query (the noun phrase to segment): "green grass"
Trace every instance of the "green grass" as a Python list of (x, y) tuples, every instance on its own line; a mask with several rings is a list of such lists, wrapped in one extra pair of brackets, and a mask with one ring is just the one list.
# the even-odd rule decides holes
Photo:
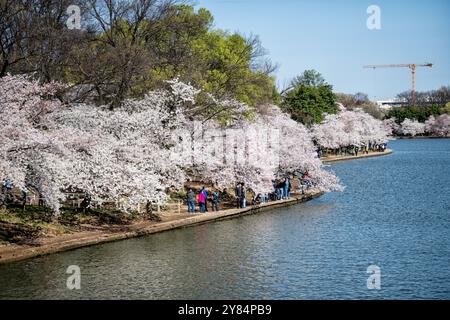
[(84, 213), (72, 208), (62, 208), (59, 215), (55, 216), (50, 209), (42, 206), (26, 206), (25, 210), (17, 206), (12, 206), (5, 209), (0, 209), (0, 241), (4, 243), (7, 242), (18, 243), (30, 241), (39, 237), (46, 236), (54, 236), (82, 230), (87, 227), (103, 225), (124, 225), (129, 224), (140, 217), (138, 213), (125, 213), (119, 210), (111, 209), (92, 209)]
[(49, 220), (46, 214), (41, 214), (46, 211), (38, 209), (30, 212), (19, 210), (13, 208), (11, 209), (4, 209), (0, 210), (0, 223), (1, 229), (0, 240), (8, 242), (21, 242), (31, 240), (38, 237), (48, 235), (59, 235), (70, 232), (71, 228), (66, 225), (62, 224), (57, 220)]

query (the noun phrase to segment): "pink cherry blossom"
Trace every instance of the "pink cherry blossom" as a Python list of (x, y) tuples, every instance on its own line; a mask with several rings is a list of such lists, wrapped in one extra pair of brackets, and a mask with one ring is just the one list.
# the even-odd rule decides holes
[(324, 121), (320, 124), (313, 126), (312, 133), (315, 140), (321, 147), (332, 149), (354, 145), (360, 146), (369, 142), (376, 143), (382, 143), (387, 141), (388, 132), (382, 122), (359, 109), (352, 111), (348, 110), (344, 110), (337, 114), (331, 115), (326, 115)]
[(11, 179), (18, 188), (37, 191), (50, 207), (57, 213), (67, 194), (67, 189), (87, 193), (96, 204), (115, 203), (125, 211), (134, 210), (140, 204), (150, 201), (162, 204), (168, 200), (171, 191), (183, 189), (186, 180), (197, 180), (212, 183), (222, 188), (232, 187), (238, 182), (243, 182), (256, 193), (272, 192), (272, 180), (278, 176), (292, 175), (307, 170), (314, 181), (317, 189), (323, 191), (341, 190), (338, 178), (331, 172), (323, 168), (321, 161), (317, 157), (311, 134), (307, 128), (293, 120), (276, 106), (270, 106), (266, 115), (256, 113), (251, 121), (242, 115), (252, 109), (245, 104), (232, 100), (219, 100), (210, 96), (212, 102), (235, 114), (227, 124), (217, 122), (213, 119), (201, 119), (192, 116), (192, 111), (204, 109), (203, 105), (197, 105), (196, 97), (201, 91), (176, 80), (170, 81), (168, 89), (150, 92), (142, 99), (124, 101), (120, 107), (113, 110), (103, 107), (81, 104), (63, 105), (55, 96), (56, 92), (64, 87), (59, 84), (40, 85), (24, 76), (6, 76), (0, 80), (0, 136), (2, 140), (0, 147), (0, 180)]
[(400, 131), (403, 135), (407, 135), (414, 136), (422, 134), (425, 132), (425, 124), (421, 123), (414, 119), (413, 120), (407, 119), (406, 119), (401, 123), (401, 127)]
[(437, 117), (431, 116), (430, 117), (425, 123), (425, 131), (430, 134), (443, 137), (450, 136), (450, 115), (446, 114), (441, 115)]

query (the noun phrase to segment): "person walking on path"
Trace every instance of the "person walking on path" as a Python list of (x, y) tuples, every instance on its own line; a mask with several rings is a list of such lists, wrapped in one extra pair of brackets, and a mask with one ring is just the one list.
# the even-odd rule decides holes
[(190, 189), (187, 195), (188, 213), (195, 213), (195, 192), (191, 189)]
[(280, 181), (277, 182), (277, 187), (276, 192), (277, 196), (276, 200), (281, 200), (283, 197), (283, 190), (284, 182)]
[(204, 195), (205, 201), (205, 212), (208, 212), (207, 202), (208, 200), (208, 193), (206, 189), (204, 188), (206, 187), (202, 187), (202, 191)]
[(220, 192), (216, 191), (214, 192), (213, 193), (213, 211), (214, 211), (218, 212), (219, 210), (219, 206), (218, 208), (219, 202), (219, 193)]
[(284, 199), (289, 199), (290, 197), (289, 191), (290, 189), (290, 178), (287, 176), (285, 180), (284, 187)]
[(237, 207), (238, 209), (242, 207), (241, 198), (242, 191), (241, 184), (238, 183), (235, 190), (235, 194), (237, 201)]
[(278, 200), (278, 195), (277, 180), (274, 180), (272, 181), (274, 190), (273, 196), (273, 200)]
[(205, 204), (206, 200), (203, 190), (203, 188), (198, 195), (198, 200), (199, 208), (201, 213), (205, 213)]
[(311, 185), (311, 183), (308, 171), (305, 171), (301, 179), (302, 190), (302, 194), (305, 194), (305, 189), (308, 190)]
[(244, 184), (245, 183), (242, 183), (241, 192), (242, 206), (240, 207), (245, 208), (246, 208), (246, 190)]

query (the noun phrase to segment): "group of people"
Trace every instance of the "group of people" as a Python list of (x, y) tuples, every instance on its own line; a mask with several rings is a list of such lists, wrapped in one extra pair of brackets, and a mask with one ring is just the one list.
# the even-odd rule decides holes
[[(264, 203), (271, 201), (276, 201), (284, 199), (285, 200), (290, 198), (291, 185), (289, 176), (284, 177), (286, 178), (272, 180), (274, 191), (270, 193), (268, 193), (253, 195), (251, 203), (253, 205)], [(238, 204), (237, 208), (245, 208), (246, 198), (244, 185), (242, 183), (240, 187), (239, 184), (236, 190), (236, 195), (238, 195), (241, 189), (241, 196), (237, 198)], [(244, 190), (244, 194), (242, 194), (242, 190)]]
[(373, 143), (374, 144), (369, 143), (369, 149), (373, 151), (384, 152), (386, 151), (387, 147), (387, 143), (383, 143), (379, 144)]
[[(265, 193), (253, 194), (251, 201), (251, 204), (254, 205), (261, 203), (266, 203), (270, 201), (275, 201), (285, 199), (289, 199), (290, 197), (291, 186), (290, 177), (286, 176), (285, 178), (272, 180), (274, 191), (270, 193)], [(236, 188), (237, 208), (246, 208), (246, 191), (243, 183), (239, 183)]]
[(235, 190), (235, 194), (237, 202), (237, 208), (246, 208), (247, 203), (247, 192), (244, 183), (238, 183), (236, 186)]
[[(212, 211), (219, 211), (220, 193), (219, 191), (214, 191), (210, 195), (204, 186), (197, 194), (191, 187), (187, 194), (187, 204), (189, 213), (196, 213), (196, 203), (197, 201), (199, 213), (203, 213), (208, 212), (208, 202), (212, 204)], [(259, 203), (265, 203), (270, 201), (268, 200), (277, 201), (275, 200), (290, 199), (291, 184), (289, 175), (283, 179), (273, 180), (274, 190), (272, 193), (260, 194), (256, 195), (251, 191), (252, 195), (251, 200), (251, 205), (255, 205)], [(236, 206), (238, 209), (247, 207), (247, 197), (248, 191), (243, 182), (237, 184), (235, 188)]]
[(197, 199), (199, 210), (202, 213), (208, 212), (208, 201), (212, 202), (212, 211), (219, 211), (219, 198), (220, 194), (218, 191), (214, 191), (210, 196), (207, 190), (203, 186), (197, 195), (191, 188), (188, 192), (187, 195), (188, 213), (195, 213), (196, 209), (195, 208), (195, 201), (197, 197)]
[(332, 150), (328, 149), (319, 148), (317, 152), (319, 158), (322, 158), (325, 153), (329, 152), (332, 154), (344, 156), (349, 155), (358, 156), (360, 153), (365, 154), (369, 154), (370, 151), (377, 152), (384, 152), (387, 147), (387, 143), (378, 143), (370, 142), (367, 144), (363, 143), (361, 146), (357, 145), (353, 145)]
[[(379, 152), (383, 152), (386, 150), (387, 146), (387, 144), (385, 143), (376, 143), (370, 142), (367, 144), (363, 144), (361, 148), (362, 148), (363, 153), (368, 154), (369, 154), (369, 150), (370, 151), (376, 152), (375, 151)], [(356, 154), (357, 156), (357, 153)]]
[(290, 189), (291, 185), (290, 183), (290, 179), (288, 176), (283, 179), (275, 180), (271, 181), (273, 182), (274, 192), (272, 196), (273, 200), (289, 199), (290, 197)]

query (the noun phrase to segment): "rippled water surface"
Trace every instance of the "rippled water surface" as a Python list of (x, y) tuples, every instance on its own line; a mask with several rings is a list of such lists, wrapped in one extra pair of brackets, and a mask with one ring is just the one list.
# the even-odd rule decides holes
[[(344, 193), (332, 193), (310, 202), (265, 213), (145, 237), (80, 249), (0, 266), (0, 298), (78, 299), (83, 298), (166, 299), (426, 299), (450, 299), (450, 139), (440, 140), (405, 140), (391, 142), (390, 147), (396, 151), (393, 155), (383, 157), (336, 163), (331, 166), (346, 186)], [(66, 290), (66, 267), (77, 264), (81, 269), (81, 291)], [(367, 267), (374, 264), (381, 268), (381, 290), (367, 290)]]

